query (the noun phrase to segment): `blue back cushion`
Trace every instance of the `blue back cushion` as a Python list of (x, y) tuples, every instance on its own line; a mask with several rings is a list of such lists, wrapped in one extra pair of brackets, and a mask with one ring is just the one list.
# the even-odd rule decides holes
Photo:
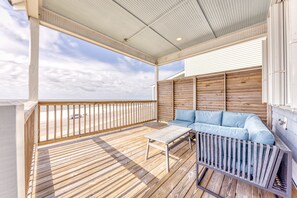
[(275, 140), (274, 136), (270, 131), (263, 123), (259, 117), (255, 115), (250, 115), (246, 120), (246, 122), (244, 128), (246, 128), (248, 130), (249, 134), (249, 139), (250, 141), (264, 144), (268, 144), (273, 145)]
[(244, 113), (230, 112), (223, 112), (222, 121), (222, 126), (233, 127), (244, 128), (245, 124), (245, 122), (248, 116), (253, 115), (255, 114)]
[(195, 118), (195, 111), (193, 110), (184, 110), (178, 109), (177, 108), (176, 113), (175, 119), (178, 120), (186, 121), (191, 122), (193, 123)]
[(221, 126), (222, 116), (222, 111), (207, 111), (197, 110), (195, 114), (195, 122), (200, 123), (204, 123), (208, 124), (217, 125)]

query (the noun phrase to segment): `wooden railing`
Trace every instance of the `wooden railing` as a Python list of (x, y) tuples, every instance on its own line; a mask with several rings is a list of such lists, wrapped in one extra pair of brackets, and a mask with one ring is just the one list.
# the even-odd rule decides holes
[(44, 101), (39, 103), (39, 123), (38, 132), (39, 130), (38, 140), (39, 144), (45, 144), (74, 138), (123, 128), (146, 122), (151, 121), (156, 119), (156, 101), (119, 101), (81, 102), (73, 101), (75, 102), (48, 102)]
[(35, 111), (37, 107), (37, 102), (27, 102), (26, 104), (25, 102), (24, 117), (24, 150), (25, 170), (25, 192), (28, 193), (28, 190), (30, 186), (30, 179), (33, 172), (32, 168), (33, 168), (32, 164), (33, 160), (35, 145), (35, 123), (37, 123), (35, 119)]

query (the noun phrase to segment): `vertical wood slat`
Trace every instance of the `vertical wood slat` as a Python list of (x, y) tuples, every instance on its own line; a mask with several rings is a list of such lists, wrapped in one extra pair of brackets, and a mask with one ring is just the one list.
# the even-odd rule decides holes
[(72, 118), (73, 122), (73, 135), (75, 135), (75, 105), (73, 105), (73, 114)]
[(98, 121), (98, 132), (100, 132), (100, 104), (98, 104), (98, 112), (97, 110), (98, 114), (98, 119), (97, 117)]
[(49, 140), (49, 107), (50, 106), (46, 105), (46, 141)]
[(63, 135), (63, 105), (60, 105), (60, 136), (62, 139)]
[(56, 128), (57, 130), (57, 125), (56, 120), (57, 122), (56, 113), (56, 105), (54, 105), (54, 139), (56, 139), (56, 135), (57, 131)]
[(38, 107), (38, 143), (42, 142), (41, 141), (41, 123), (40, 114), (40, 110), (41, 106), (39, 104)]
[(87, 116), (86, 111), (86, 104), (84, 104), (84, 133), (86, 133), (86, 116), (87, 118), (86, 114)]
[(113, 116), (113, 128), (117, 127), (116, 126), (115, 123), (115, 108), (114, 104), (112, 104)]
[(96, 126), (95, 121), (96, 123), (96, 119), (95, 115), (96, 117), (95, 112), (95, 104), (93, 104), (93, 132), (97, 131), (96, 130)]
[(104, 130), (104, 104), (102, 104), (101, 107), (101, 113), (102, 121), (101, 119), (102, 123), (102, 130)]
[(79, 107), (78, 112), (79, 115), (78, 118), (79, 132), (80, 135), (81, 133), (81, 105), (78, 105), (78, 109)]
[(92, 119), (91, 112), (91, 104), (89, 104), (89, 130), (87, 131), (91, 132), (91, 117)]
[(70, 128), (69, 130), (70, 126), (70, 122), (69, 119), (70, 121), (69, 110), (69, 105), (67, 105), (67, 137), (69, 137), (69, 132)]
[(118, 108), (118, 104), (116, 104), (116, 126), (118, 129), (119, 125), (119, 117)]

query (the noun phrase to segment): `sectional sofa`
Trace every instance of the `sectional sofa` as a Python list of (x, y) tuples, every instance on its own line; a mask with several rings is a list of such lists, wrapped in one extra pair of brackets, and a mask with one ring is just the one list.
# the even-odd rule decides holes
[(202, 132), (215, 135), (220, 135), (232, 138), (236, 138), (242, 140), (248, 140), (254, 142), (265, 144), (273, 145), (275, 140), (273, 135), (257, 115), (248, 113), (243, 113), (220, 111), (184, 110), (176, 110), (176, 119), (169, 122), (169, 125), (176, 125), (191, 128), (196, 131)]
[[(196, 134), (196, 167), (197, 187), (219, 198), (220, 196), (204, 187), (200, 184), (208, 169), (221, 172), (221, 173), (245, 182), (283, 197), (291, 197), (292, 154), (286, 145), (268, 129), (258, 116), (254, 114), (246, 113), (219, 111), (183, 110), (176, 110), (175, 119), (171, 121), (167, 124), (191, 128)], [(198, 176), (200, 164), (204, 167)]]

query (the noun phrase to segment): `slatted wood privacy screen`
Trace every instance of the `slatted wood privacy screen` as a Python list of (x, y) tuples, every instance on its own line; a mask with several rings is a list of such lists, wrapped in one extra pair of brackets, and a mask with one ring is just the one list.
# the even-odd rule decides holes
[(209, 110), (223, 110), (235, 112), (239, 112), (256, 113), (265, 123), (267, 120), (267, 105), (262, 103), (262, 71), (261, 67), (255, 67), (250, 69), (232, 71), (207, 75), (202, 75), (173, 80), (159, 81), (158, 84), (158, 118), (162, 121), (168, 121), (174, 119), (174, 113), (176, 109), (186, 109)]

